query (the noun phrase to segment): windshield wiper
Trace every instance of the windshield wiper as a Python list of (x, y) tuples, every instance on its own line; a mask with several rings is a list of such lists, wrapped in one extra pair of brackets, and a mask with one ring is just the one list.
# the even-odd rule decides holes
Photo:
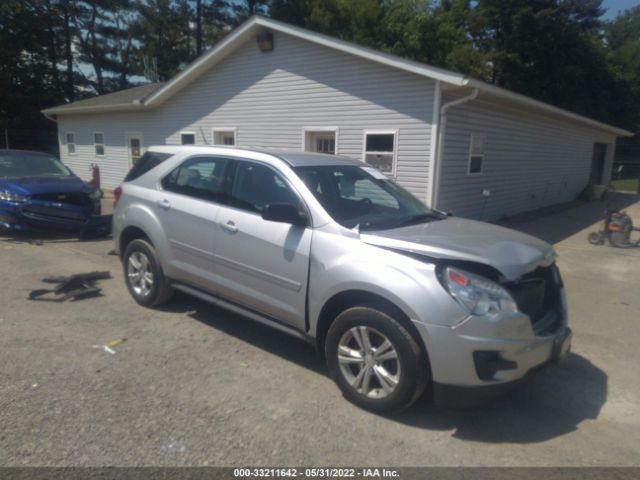
[(417, 214), (407, 218), (400, 222), (398, 226), (406, 226), (414, 224), (423, 223), (427, 223), (436, 220), (440, 220), (444, 217), (434, 212), (430, 212), (426, 213)]

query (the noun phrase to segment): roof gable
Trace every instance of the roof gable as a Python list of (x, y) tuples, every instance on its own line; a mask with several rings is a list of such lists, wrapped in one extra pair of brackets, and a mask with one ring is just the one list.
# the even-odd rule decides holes
[(151, 84), (43, 110), (44, 115), (71, 113), (89, 113), (105, 111), (151, 108), (158, 106), (201, 76), (264, 29), (270, 29), (352, 55), (457, 87), (469, 87), (491, 95), (501, 97), (514, 103), (536, 109), (621, 136), (633, 136), (631, 132), (621, 129), (531, 98), (466, 76), (461, 74), (378, 51), (261, 16), (254, 16), (230, 33), (213, 47), (195, 60), (184, 70), (165, 83)]

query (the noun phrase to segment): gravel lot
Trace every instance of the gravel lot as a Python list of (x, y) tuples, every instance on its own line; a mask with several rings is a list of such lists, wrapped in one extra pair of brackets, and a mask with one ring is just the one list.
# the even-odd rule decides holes
[[(602, 206), (593, 202), (515, 226), (555, 243), (567, 288), (575, 350), (563, 365), (539, 372), (505, 398), (481, 409), (461, 412), (436, 409), (425, 400), (401, 416), (383, 417), (363, 411), (344, 401), (310, 346), (192, 298), (180, 296), (165, 309), (151, 310), (137, 306), (126, 291), (117, 257), (106, 255), (112, 247), (110, 240), (87, 242), (46, 238), (43, 245), (16, 242), (14, 238), (0, 236), (0, 466), (268, 465), (436, 466), (583, 466), (640, 466), (640, 327), (640, 249), (631, 251), (588, 245), (585, 235), (600, 218)], [(25, 301), (29, 290), (43, 287), (42, 277), (108, 269), (115, 278), (101, 282), (104, 297), (75, 302), (57, 303)], [(125, 337), (115, 356), (91, 347)], [(629, 213), (640, 223), (640, 203), (635, 196)]]

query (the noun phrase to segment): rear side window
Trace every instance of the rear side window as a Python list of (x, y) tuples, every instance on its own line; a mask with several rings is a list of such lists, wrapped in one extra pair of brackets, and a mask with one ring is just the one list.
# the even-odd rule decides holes
[(219, 203), (225, 201), (225, 170), (229, 159), (217, 157), (195, 157), (187, 160), (165, 177), (162, 181), (162, 186), (165, 190), (200, 199)]
[(124, 180), (126, 182), (134, 180), (146, 173), (160, 164), (167, 159), (173, 154), (158, 152), (147, 151), (139, 160), (137, 160), (127, 175)]

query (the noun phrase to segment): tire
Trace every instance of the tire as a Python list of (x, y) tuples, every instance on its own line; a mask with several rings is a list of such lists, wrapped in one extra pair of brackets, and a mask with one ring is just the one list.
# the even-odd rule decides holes
[[(172, 296), (174, 292), (163, 273), (154, 248), (147, 240), (141, 239), (132, 240), (127, 246), (123, 258), (123, 268), (126, 285), (131, 295), (138, 304), (148, 307), (158, 306), (167, 302)], [(135, 278), (136, 270), (140, 274)]]
[[(375, 306), (358, 306), (346, 310), (337, 317), (329, 328), (325, 343), (325, 357), (330, 374), (346, 398), (355, 404), (365, 409), (382, 413), (394, 413), (406, 409), (421, 396), (430, 380), (428, 361), (413, 336), (393, 317)], [(367, 349), (358, 346), (366, 344), (365, 335), (369, 340), (372, 348)], [(376, 354), (380, 347), (385, 348), (380, 353)], [(386, 346), (385, 341), (389, 342), (391, 350)], [(341, 361), (338, 354), (342, 350)], [(394, 357), (390, 351), (396, 352)]]
[(602, 235), (598, 232), (594, 232), (589, 234), (588, 239), (589, 243), (593, 245), (600, 245), (604, 244)]

